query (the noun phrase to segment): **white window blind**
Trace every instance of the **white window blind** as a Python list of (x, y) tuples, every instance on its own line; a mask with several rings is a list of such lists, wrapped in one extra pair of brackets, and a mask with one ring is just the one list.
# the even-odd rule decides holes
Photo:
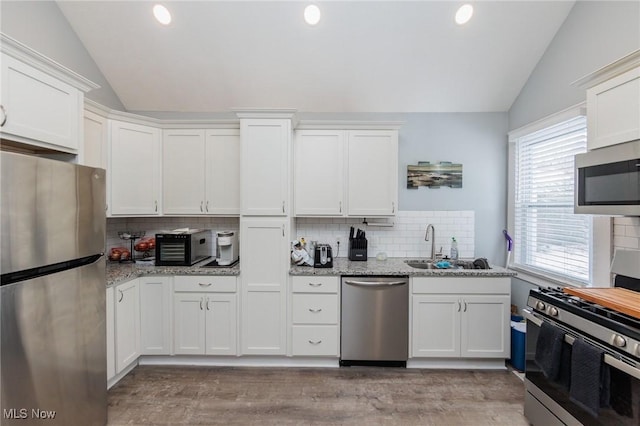
[(574, 195), (574, 155), (586, 152), (586, 118), (581, 116), (519, 138), (516, 143), (515, 212), (515, 231), (514, 262), (516, 266), (536, 272), (558, 276), (583, 283), (589, 283), (591, 279), (591, 215), (573, 215)]

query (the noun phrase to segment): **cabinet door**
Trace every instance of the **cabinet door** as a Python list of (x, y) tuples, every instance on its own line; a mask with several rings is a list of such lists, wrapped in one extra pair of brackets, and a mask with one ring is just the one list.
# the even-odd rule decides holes
[(74, 153), (78, 150), (82, 113), (83, 93), (77, 89), (8, 55), (2, 54), (2, 98), (1, 102), (6, 112), (6, 121), (2, 127), (2, 133), (12, 135), (21, 142), (36, 141), (35, 145), (44, 146), (57, 146), (63, 151)]
[(174, 293), (174, 354), (205, 354), (205, 295), (201, 293)]
[(504, 295), (477, 295), (475, 296), (464, 296), (462, 301), (461, 348), (462, 357), (481, 358), (508, 358), (510, 354), (510, 296)]
[(235, 294), (222, 294), (210, 293), (205, 296), (206, 300), (206, 354), (213, 355), (237, 355), (237, 299)]
[(206, 193), (205, 210), (207, 214), (226, 215), (238, 215), (240, 211), (240, 132), (236, 129), (219, 129), (206, 131)]
[(346, 211), (343, 194), (344, 178), (344, 132), (331, 130), (301, 130), (296, 133), (294, 145), (294, 200), (296, 216), (342, 216)]
[(440, 358), (451, 357), (460, 357), (460, 313), (462, 304), (459, 297), (451, 296), (413, 296), (412, 341), (412, 357), (436, 357)]
[(352, 216), (366, 217), (395, 215), (397, 208), (398, 174), (398, 136), (397, 131), (348, 131), (348, 164), (347, 168), (348, 196), (348, 214)]
[(242, 283), (242, 353), (258, 355), (284, 355), (286, 350), (286, 287), (288, 264), (288, 228), (286, 220), (277, 218), (249, 219), (241, 218), (241, 241), (240, 247), (243, 264), (241, 277)]
[(590, 150), (633, 140), (640, 139), (640, 66), (587, 90), (587, 101), (588, 149)]
[(171, 129), (163, 131), (163, 155), (162, 159), (163, 189), (163, 214), (175, 214), (200, 215), (205, 214), (205, 137), (204, 130), (197, 130), (183, 129), (175, 130)]
[(137, 359), (140, 353), (140, 349), (139, 338), (140, 334), (139, 309), (139, 292), (138, 279), (120, 285), (116, 287), (115, 295), (116, 299), (115, 315), (116, 321), (115, 333), (116, 337), (116, 373), (120, 372), (126, 367)]
[(85, 111), (84, 116), (84, 137), (81, 164), (88, 166), (107, 169), (107, 149), (108, 123), (107, 119), (89, 111)]
[(291, 135), (291, 121), (286, 119), (242, 119), (241, 124), (241, 203), (242, 215), (285, 216), (288, 211), (290, 158), (289, 151)]
[(110, 213), (114, 215), (158, 215), (160, 208), (160, 135), (159, 129), (124, 122), (112, 121), (110, 128), (110, 182), (111, 200)]
[(115, 376), (116, 372), (115, 361), (115, 332), (114, 328), (115, 324), (115, 320), (114, 303), (115, 305), (114, 287), (108, 287), (106, 290), (106, 339), (107, 361), (107, 380), (108, 380)]
[(167, 277), (144, 277), (139, 279), (140, 293), (140, 325), (141, 355), (171, 355), (171, 278)]

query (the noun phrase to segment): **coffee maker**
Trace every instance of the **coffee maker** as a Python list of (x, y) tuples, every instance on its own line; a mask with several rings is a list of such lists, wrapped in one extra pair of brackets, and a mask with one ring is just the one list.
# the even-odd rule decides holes
[(238, 236), (232, 231), (221, 231), (216, 233), (216, 257), (218, 265), (223, 266), (234, 264), (238, 259)]

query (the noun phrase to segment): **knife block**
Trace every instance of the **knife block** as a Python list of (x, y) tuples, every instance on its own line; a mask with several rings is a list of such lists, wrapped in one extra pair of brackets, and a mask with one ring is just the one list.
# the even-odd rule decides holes
[(366, 238), (364, 239), (351, 239), (349, 242), (349, 246), (348, 259), (352, 261), (367, 261), (368, 252), (367, 249), (368, 242)]

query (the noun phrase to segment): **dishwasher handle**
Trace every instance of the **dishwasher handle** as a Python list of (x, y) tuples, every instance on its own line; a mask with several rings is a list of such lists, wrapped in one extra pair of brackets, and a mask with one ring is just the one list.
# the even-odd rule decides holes
[(407, 284), (407, 280), (395, 281), (378, 282), (372, 281), (365, 281), (345, 280), (344, 283), (349, 285), (369, 287), (382, 287), (395, 286)]

